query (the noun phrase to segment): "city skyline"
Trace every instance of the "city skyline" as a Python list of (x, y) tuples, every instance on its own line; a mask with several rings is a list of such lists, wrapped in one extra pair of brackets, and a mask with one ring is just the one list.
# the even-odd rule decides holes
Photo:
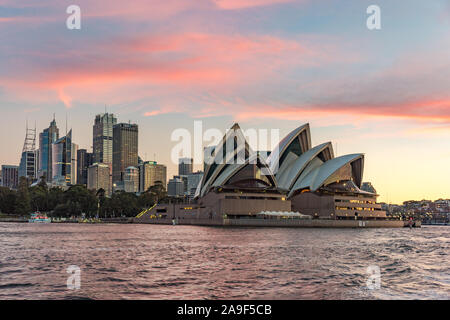
[[(337, 155), (359, 151), (366, 154), (364, 180), (372, 183), (380, 195), (378, 201), (398, 203), (408, 200), (450, 198), (450, 158), (450, 75), (448, 49), (450, 7), (446, 1), (395, 3), (379, 1), (382, 12), (382, 30), (369, 31), (365, 26), (367, 2), (350, 1), (345, 3), (277, 0), (251, 1), (174, 1), (171, 6), (157, 6), (141, 0), (134, 8), (124, 8), (114, 1), (105, 6), (96, 6), (94, 1), (79, 1), (83, 22), (81, 30), (66, 30), (65, 25), (65, 6), (50, 0), (43, 6), (22, 5), (21, 1), (5, 1), (0, 24), (0, 38), (3, 44), (0, 54), (0, 104), (3, 112), (0, 123), (1, 147), (0, 164), (19, 165), (26, 120), (36, 121), (38, 134), (47, 126), (54, 112), (61, 132), (65, 131), (64, 119), (67, 112), (74, 143), (91, 152), (93, 118), (107, 107), (108, 112), (139, 125), (139, 155), (144, 160), (153, 160), (167, 165), (168, 178), (177, 174), (177, 165), (170, 160), (171, 132), (178, 128), (192, 129), (194, 120), (203, 120), (204, 126), (224, 131), (237, 120), (245, 128), (280, 129), (281, 137), (296, 127), (298, 122), (311, 123), (314, 145), (332, 140)], [(194, 164), (194, 171), (202, 167)]]

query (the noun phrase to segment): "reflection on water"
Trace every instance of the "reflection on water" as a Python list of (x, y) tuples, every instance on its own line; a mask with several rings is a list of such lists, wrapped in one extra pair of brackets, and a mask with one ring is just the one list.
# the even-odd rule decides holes
[[(0, 299), (234, 299), (450, 299), (449, 249), (450, 239), (450, 227), (426, 226), (420, 229), (303, 229), (265, 228), (230, 228), (182, 226), (136, 225), (21, 224), (0, 223)], [(81, 289), (68, 291), (66, 268), (74, 264), (81, 268)], [(379, 266), (381, 271), (381, 289), (369, 290), (366, 285), (368, 275), (366, 268), (371, 265)]]

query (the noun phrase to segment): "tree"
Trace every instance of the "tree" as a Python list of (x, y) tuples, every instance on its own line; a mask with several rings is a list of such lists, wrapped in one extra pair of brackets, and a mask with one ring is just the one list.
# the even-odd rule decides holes
[(9, 214), (13, 214), (15, 211), (16, 202), (17, 198), (17, 192), (12, 190), (7, 187), (0, 187), (0, 212), (6, 213)]
[(32, 210), (38, 211), (47, 211), (48, 209), (48, 190), (46, 186), (38, 185), (37, 186), (31, 187), (29, 189)]
[(29, 187), (27, 178), (25, 177), (21, 177), (20, 176), (19, 183), (17, 194), (15, 212), (16, 214), (25, 215), (29, 214), (31, 210), (31, 202), (28, 187)]

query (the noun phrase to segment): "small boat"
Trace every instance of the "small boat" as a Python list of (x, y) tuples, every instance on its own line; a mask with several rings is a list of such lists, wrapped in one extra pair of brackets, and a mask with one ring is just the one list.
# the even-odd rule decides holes
[(51, 219), (49, 218), (44, 214), (42, 214), (38, 211), (35, 212), (31, 214), (31, 218), (27, 221), (30, 223), (51, 223)]

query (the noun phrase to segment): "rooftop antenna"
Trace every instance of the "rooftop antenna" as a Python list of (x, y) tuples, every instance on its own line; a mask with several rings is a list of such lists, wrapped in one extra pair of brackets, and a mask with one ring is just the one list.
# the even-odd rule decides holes
[(68, 123), (67, 116), (67, 111), (66, 113), (66, 135), (67, 137), (68, 128), (67, 121)]

